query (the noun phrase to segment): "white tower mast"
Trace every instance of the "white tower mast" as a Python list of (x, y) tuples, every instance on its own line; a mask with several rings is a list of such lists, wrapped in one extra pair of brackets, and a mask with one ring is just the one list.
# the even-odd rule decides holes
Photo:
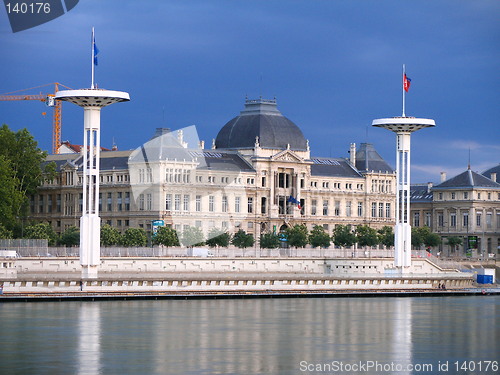
[(435, 121), (431, 119), (409, 117), (405, 115), (405, 86), (406, 75), (404, 65), (403, 68), (403, 117), (384, 118), (373, 120), (372, 126), (384, 128), (396, 133), (396, 176), (397, 180), (396, 193), (396, 214), (395, 237), (395, 244), (394, 265), (403, 271), (403, 267), (409, 267), (411, 264), (411, 236), (410, 213), (410, 149), (411, 133), (423, 128), (435, 126)]
[[(83, 173), (83, 209), (80, 221), (80, 262), (82, 266), (82, 278), (97, 278), (98, 267), (100, 263), (100, 232), (99, 199), (100, 143), (100, 112), (102, 108), (111, 104), (130, 100), (129, 93), (99, 89), (94, 89), (94, 58), (92, 64), (92, 89), (86, 89), (58, 91), (55, 96), (56, 99), (70, 102), (84, 108), (84, 112)], [(92, 56), (94, 57), (94, 33), (92, 30)]]

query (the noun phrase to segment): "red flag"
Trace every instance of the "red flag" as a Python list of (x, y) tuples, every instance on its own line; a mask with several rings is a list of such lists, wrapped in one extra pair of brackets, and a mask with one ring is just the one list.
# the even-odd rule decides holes
[(411, 81), (412, 80), (408, 77), (407, 76), (405, 72), (403, 79), (403, 87), (406, 92), (408, 92), (410, 87)]

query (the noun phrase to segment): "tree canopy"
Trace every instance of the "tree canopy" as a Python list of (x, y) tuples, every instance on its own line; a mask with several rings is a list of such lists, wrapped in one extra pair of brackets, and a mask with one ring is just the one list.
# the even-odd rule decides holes
[(209, 233), (208, 235), (208, 239), (206, 240), (206, 244), (211, 247), (227, 247), (229, 244), (231, 240), (231, 235), (225, 231), (222, 230), (217, 228), (212, 228)]
[(329, 235), (322, 226), (316, 225), (311, 231), (309, 235), (309, 241), (312, 247), (329, 247), (331, 242), (331, 239)]
[(0, 129), (0, 182), (0, 221), (7, 229), (12, 230), (19, 226), (24, 217), (26, 216), (29, 196), (36, 193), (38, 187), (42, 184), (44, 180), (53, 178), (55, 174), (55, 163), (44, 164), (47, 153), (41, 150), (31, 134), (27, 129), (23, 129), (16, 131), (12, 131), (5, 123)]
[(235, 233), (231, 242), (234, 245), (240, 248), (245, 248), (253, 246), (254, 242), (254, 239), (252, 234), (247, 234), (244, 230), (240, 229), (239, 231)]
[(278, 235), (277, 235), (273, 233), (266, 233), (262, 235), (261, 234), (260, 243), (260, 247), (263, 248), (271, 249), (280, 247), (280, 243)]
[(340, 224), (335, 227), (333, 231), (333, 242), (338, 246), (348, 247), (354, 245), (356, 242), (356, 236), (353, 232), (350, 225), (344, 225)]
[(174, 246), (179, 246), (180, 244), (179, 239), (177, 233), (174, 229), (170, 227), (160, 226), (157, 230), (156, 234), (153, 235), (153, 245), (162, 245), (167, 247)]

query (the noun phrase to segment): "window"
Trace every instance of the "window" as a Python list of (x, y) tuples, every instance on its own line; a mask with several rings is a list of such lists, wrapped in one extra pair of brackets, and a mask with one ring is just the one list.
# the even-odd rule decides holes
[(261, 182), (262, 184), (261, 185), (262, 187), (266, 187), (266, 177), (262, 177)]
[(235, 212), (237, 213), (241, 212), (241, 197), (235, 197)]
[(455, 192), (452, 192), (451, 195), (451, 199), (454, 200), (456, 196)]
[(266, 197), (262, 197), (261, 200), (261, 214), (266, 214), (267, 200), (267, 198)]
[(210, 212), (214, 212), (215, 210), (215, 197), (213, 196), (209, 196), (209, 210)]
[[(61, 211), (61, 194), (57, 194), (56, 199), (56, 212), (60, 213)], [(102, 209), (101, 207), (100, 209)]]
[(450, 213), (450, 226), (452, 227), (456, 227), (457, 223), (456, 218), (456, 213)]
[(462, 218), (462, 224), (464, 228), (467, 228), (469, 225), (469, 214), (468, 212), (464, 212)]
[(430, 228), (431, 228), (432, 220), (432, 218), (431, 213), (427, 212), (425, 214), (425, 226), (426, 226)]
[(492, 228), (492, 215), (491, 213), (487, 213), (486, 216), (486, 224), (487, 228)]
[(444, 227), (444, 216), (442, 212), (440, 213), (438, 213), (438, 226), (440, 227)]
[(253, 213), (253, 197), (249, 197), (248, 200), (248, 213)]
[(438, 199), (441, 200), (443, 199), (443, 193), (440, 192), (438, 195)]
[(227, 212), (228, 210), (228, 200), (227, 196), (223, 196), (222, 199), (222, 212)]
[(323, 216), (327, 216), (328, 214), (328, 207), (329, 203), (328, 200), (324, 200), (323, 203)]
[(290, 185), (290, 175), (286, 173), (279, 173), (278, 176), (278, 187), (283, 188), (288, 188)]
[[(144, 210), (145, 206), (144, 194), (140, 194), (139, 197), (139, 210)], [(110, 194), (112, 193), (107, 193)]]
[(363, 204), (362, 202), (358, 202), (358, 217), (362, 217), (363, 215)]
[(391, 203), (386, 203), (386, 218), (390, 218), (391, 216)]
[(317, 211), (317, 200), (312, 200), (311, 205), (311, 215), (316, 215)]
[(83, 212), (83, 193), (79, 193), (79, 212)]
[(150, 193), (148, 193), (146, 197), (146, 209), (149, 211), (153, 210), (152, 209), (152, 194)]
[(481, 218), (482, 214), (479, 212), (477, 212), (476, 215), (476, 225), (477, 227), (481, 227)]
[(346, 204), (346, 216), (349, 217), (353, 214), (351, 214), (352, 205), (351, 201), (347, 201)]
[(467, 200), (468, 198), (468, 192), (464, 192), (463, 195), (464, 199)]
[(335, 201), (334, 204), (334, 215), (336, 216), (340, 216), (340, 201)]
[(99, 211), (102, 211), (102, 193), (99, 193), (99, 198), (98, 207)]
[(123, 194), (122, 192), (118, 192), (117, 195), (117, 209), (118, 211), (122, 211), (123, 207), (122, 200), (122, 194)]
[(44, 211), (44, 197), (43, 195), (39, 195), (39, 213), (43, 213)]
[(201, 212), (202, 208), (201, 199), (201, 195), (196, 195), (195, 202), (195, 208), (196, 212)]
[[(113, 193), (109, 192), (107, 194), (107, 210), (108, 212), (112, 211), (112, 194)], [(145, 207), (141, 208), (144, 209), (144, 208)]]
[(189, 204), (190, 196), (188, 195), (184, 195), (183, 204), (183, 210), (186, 212), (190, 211), (189, 210)]
[(52, 212), (52, 208), (53, 202), (52, 195), (50, 194), (49, 193), (48, 198), (47, 212), (50, 213)]
[(125, 192), (125, 209), (126, 211), (130, 211), (130, 192)]
[(379, 203), (378, 217), (383, 218), (384, 216), (384, 205), (383, 203)]
[(174, 197), (174, 211), (180, 211), (181, 201), (181, 195), (179, 194), (175, 194)]
[(371, 216), (374, 217), (376, 217), (377, 209), (377, 203), (373, 202), (372, 203)]
[(416, 227), (420, 227), (420, 214), (419, 212), (415, 212), (414, 214), (413, 221), (413, 226)]
[(172, 209), (172, 194), (168, 194), (166, 195), (165, 206), (165, 210), (167, 211), (171, 211)]

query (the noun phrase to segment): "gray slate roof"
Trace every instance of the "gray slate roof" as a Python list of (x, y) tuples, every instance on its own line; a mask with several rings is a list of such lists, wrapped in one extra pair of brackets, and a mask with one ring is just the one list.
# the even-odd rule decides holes
[(481, 187), (488, 188), (500, 189), (500, 184), (495, 182), (488, 178), (469, 169), (468, 170), (434, 187), (433, 186), (433, 190), (450, 189), (477, 188)]
[(359, 171), (364, 172), (382, 172), (393, 173), (394, 171), (390, 165), (380, 156), (371, 143), (361, 143), (359, 148), (356, 153), (356, 167)]
[(494, 173), (498, 174), (497, 175), (497, 182), (500, 181), (500, 164), (497, 165), (481, 173), (482, 175), (488, 178), (491, 178), (491, 174)]
[(247, 100), (245, 104), (245, 109), (237, 116), (224, 125), (217, 135), (215, 142), (217, 149), (227, 149), (254, 148), (256, 137), (259, 137), (259, 143), (261, 148), (282, 149), (286, 149), (289, 144), (291, 150), (298, 150), (305, 151), (307, 148), (307, 142), (300, 128), (278, 111), (276, 105), (276, 100)]
[(311, 175), (315, 176), (336, 177), (363, 177), (360, 173), (352, 167), (350, 163), (344, 159), (338, 158), (310, 158), (313, 163), (311, 166)]
[(432, 202), (433, 198), (432, 187), (430, 192), (426, 183), (426, 185), (425, 185), (411, 185), (410, 188), (410, 202), (412, 203), (427, 202)]

